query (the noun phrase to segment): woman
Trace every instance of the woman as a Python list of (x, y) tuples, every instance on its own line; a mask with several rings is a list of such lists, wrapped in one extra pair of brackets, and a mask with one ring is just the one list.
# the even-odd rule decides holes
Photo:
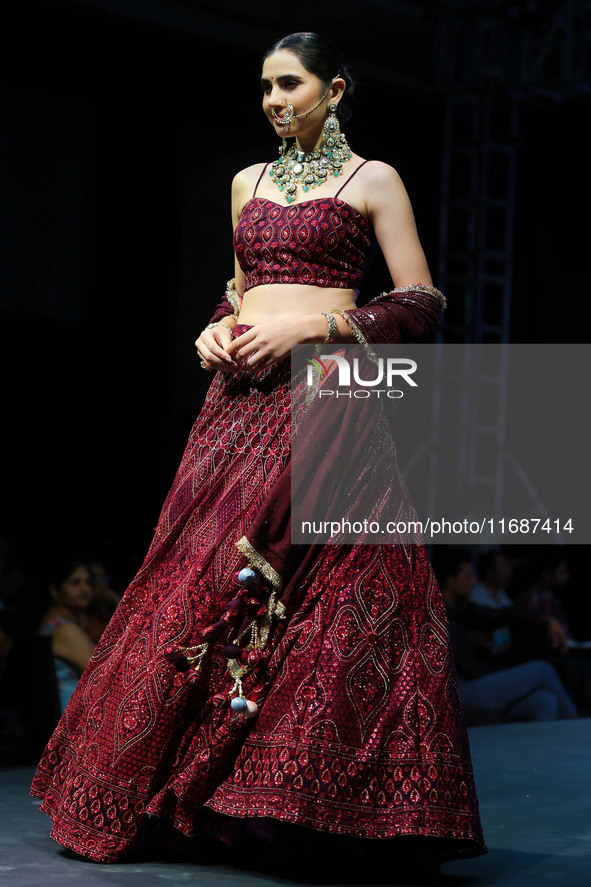
[[(236, 277), (196, 345), (204, 368), (217, 371), (164, 506), (146, 561), (123, 598), (41, 762), (32, 788), (53, 820), (52, 836), (61, 844), (96, 860), (115, 861), (146, 838), (147, 814), (171, 821), (184, 834), (210, 833), (234, 843), (244, 823), (264, 819), (357, 838), (428, 839), (431, 855), (443, 859), (484, 853), (466, 735), (450, 659), (445, 610), (423, 546), (290, 545), (289, 510), (291, 399), (288, 354), (293, 343), (418, 341), (434, 335), (443, 299), (432, 286), (405, 189), (390, 166), (351, 154), (336, 117), (350, 85), (349, 72), (328, 41), (308, 33), (288, 36), (266, 54), (262, 75), (264, 112), (280, 137), (296, 139), (274, 165), (258, 164), (237, 174), (232, 188)], [(359, 309), (354, 301), (373, 229), (398, 287)], [(345, 453), (348, 429), (331, 428), (330, 452)], [(309, 421), (308, 400), (295, 395), (295, 417), (302, 427)], [(314, 427), (313, 439), (323, 441), (323, 427)]]
[(80, 677), (90, 660), (95, 646), (87, 632), (86, 612), (91, 600), (92, 592), (89, 571), (82, 562), (71, 562), (56, 571), (50, 584), (50, 592), (54, 602), (44, 615), (39, 629), (39, 633), (51, 636), (61, 710), (63, 712), (72, 695)]

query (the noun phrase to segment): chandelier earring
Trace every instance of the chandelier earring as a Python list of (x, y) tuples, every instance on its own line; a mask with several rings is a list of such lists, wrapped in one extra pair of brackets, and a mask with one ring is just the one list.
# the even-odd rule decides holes
[(323, 126), (323, 141), (319, 149), (308, 153), (298, 150), (295, 142), (288, 148), (284, 138), (279, 149), (279, 157), (271, 166), (269, 173), (273, 181), (285, 195), (289, 204), (297, 197), (298, 185), (305, 192), (320, 186), (331, 176), (337, 177), (342, 174), (343, 164), (353, 156), (345, 136), (341, 131), (339, 122), (336, 115), (337, 105), (331, 102), (328, 109), (329, 112)]
[(341, 144), (340, 139), (344, 139), (344, 135), (341, 133), (339, 121), (337, 115), (337, 104), (331, 103), (328, 109), (329, 112), (323, 126), (323, 134), (325, 147), (332, 150)]

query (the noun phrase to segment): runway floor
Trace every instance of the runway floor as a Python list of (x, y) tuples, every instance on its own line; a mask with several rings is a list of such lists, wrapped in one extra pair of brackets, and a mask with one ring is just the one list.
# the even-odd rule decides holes
[[(542, 887), (546, 884), (585, 887), (591, 883), (591, 718), (572, 721), (518, 724), (471, 728), (470, 737), (484, 831), (490, 853), (476, 859), (444, 864), (437, 875), (411, 882), (449, 887), (485, 887), (498, 884), (504, 887)], [(239, 869), (224, 863), (169, 862), (155, 861), (110, 865), (90, 863), (67, 856), (48, 836), (48, 819), (38, 811), (39, 802), (28, 795), (32, 769), (17, 768), (0, 771), (0, 878), (12, 887), (75, 887), (128, 887), (195, 884), (199, 887), (253, 887), (259, 885), (331, 884), (342, 885), (407, 884), (411, 881), (396, 879), (396, 861), (393, 857), (387, 871), (365, 871), (354, 879), (315, 877), (315, 860), (309, 860), (310, 880), (255, 869), (256, 863)]]

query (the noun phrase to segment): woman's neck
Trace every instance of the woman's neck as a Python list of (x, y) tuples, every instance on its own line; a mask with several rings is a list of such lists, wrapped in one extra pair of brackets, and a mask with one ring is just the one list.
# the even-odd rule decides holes
[(295, 145), (297, 150), (309, 154), (321, 148), (324, 142), (324, 138), (322, 132), (315, 138), (305, 139), (300, 141), (299, 137), (295, 137)]

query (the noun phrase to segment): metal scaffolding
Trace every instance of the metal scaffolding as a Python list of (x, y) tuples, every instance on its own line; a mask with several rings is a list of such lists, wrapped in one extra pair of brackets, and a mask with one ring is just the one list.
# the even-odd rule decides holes
[[(430, 499), (428, 509), (430, 515), (446, 512), (454, 517), (466, 517), (466, 501), (479, 499), (491, 503), (491, 517), (502, 517), (504, 484), (518, 481), (527, 491), (533, 513), (548, 517), (545, 505), (516, 456), (506, 448), (506, 410), (508, 391), (508, 370), (510, 331), (513, 282), (516, 189), (520, 107), (527, 101), (564, 101), (591, 92), (589, 49), (591, 42), (591, 3), (573, 0), (552, 4), (507, 2), (475, 4), (456, 0), (441, 11), (438, 34), (439, 81), (445, 91), (445, 122), (443, 146), (438, 269), (437, 281), (449, 300), (445, 323), (439, 337), (440, 343), (496, 344), (498, 348), (465, 347), (458, 363), (458, 352), (441, 346), (435, 364), (434, 399), (429, 450)], [(445, 415), (445, 390), (457, 388), (461, 377), (468, 381), (453, 419)], [(446, 434), (457, 433), (456, 463), (442, 466), (439, 453), (446, 449)], [(454, 502), (447, 499), (448, 490), (454, 490)]]

